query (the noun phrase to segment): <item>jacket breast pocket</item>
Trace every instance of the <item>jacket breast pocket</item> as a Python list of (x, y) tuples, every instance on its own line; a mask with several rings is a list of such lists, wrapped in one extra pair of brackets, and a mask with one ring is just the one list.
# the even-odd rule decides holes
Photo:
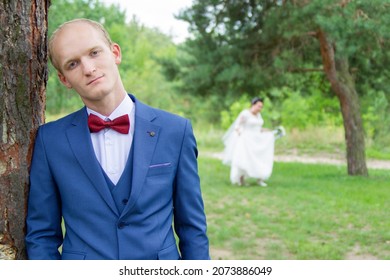
[(168, 162), (164, 163), (159, 163), (150, 165), (149, 168), (147, 175), (147, 177), (155, 176), (164, 174), (169, 173), (170, 173), (173, 171), (173, 167), (172, 163)]

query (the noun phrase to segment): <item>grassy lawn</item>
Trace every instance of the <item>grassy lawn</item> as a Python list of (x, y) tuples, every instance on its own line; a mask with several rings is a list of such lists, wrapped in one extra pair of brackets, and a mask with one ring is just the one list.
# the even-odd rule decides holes
[(200, 155), (199, 168), (208, 223), (212, 259), (239, 259), (302, 260), (311, 259), (315, 260), (360, 259), (390, 259), (390, 220), (387, 215), (390, 208), (390, 172), (386, 170), (370, 170), (369, 178), (347, 176), (345, 167), (326, 165), (275, 162), (273, 173), (267, 188), (257, 186), (253, 180), (250, 186), (242, 187), (231, 185), (229, 179), (229, 167), (225, 166), (218, 159)]

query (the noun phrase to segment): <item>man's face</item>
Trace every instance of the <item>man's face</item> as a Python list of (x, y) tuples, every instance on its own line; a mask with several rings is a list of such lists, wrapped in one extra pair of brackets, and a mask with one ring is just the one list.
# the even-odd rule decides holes
[(63, 27), (56, 36), (53, 42), (52, 55), (59, 66), (58, 76), (60, 80), (66, 87), (74, 89), (81, 97), (86, 104), (100, 101), (107, 96), (114, 93), (118, 88), (120, 83), (119, 72), (117, 66), (121, 60), (121, 56), (120, 47), (116, 44), (108, 45), (101, 31), (96, 29), (87, 23), (81, 22), (76, 22)]

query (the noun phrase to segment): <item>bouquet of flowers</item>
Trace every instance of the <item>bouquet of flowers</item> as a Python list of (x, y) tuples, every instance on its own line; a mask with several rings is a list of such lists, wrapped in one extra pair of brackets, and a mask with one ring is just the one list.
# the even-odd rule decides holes
[(274, 136), (275, 134), (275, 139), (278, 139), (286, 135), (286, 132), (283, 126), (279, 126), (277, 127), (273, 130)]

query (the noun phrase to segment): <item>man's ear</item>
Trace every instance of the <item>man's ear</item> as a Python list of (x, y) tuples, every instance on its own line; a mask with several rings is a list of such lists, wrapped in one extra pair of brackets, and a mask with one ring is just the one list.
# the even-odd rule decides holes
[(72, 88), (72, 85), (68, 82), (66, 78), (62, 73), (58, 72), (57, 73), (58, 77), (61, 83), (65, 86), (70, 89)]
[(115, 62), (118, 66), (121, 62), (121, 51), (120, 47), (117, 43), (113, 43), (111, 46), (111, 50), (115, 58)]

